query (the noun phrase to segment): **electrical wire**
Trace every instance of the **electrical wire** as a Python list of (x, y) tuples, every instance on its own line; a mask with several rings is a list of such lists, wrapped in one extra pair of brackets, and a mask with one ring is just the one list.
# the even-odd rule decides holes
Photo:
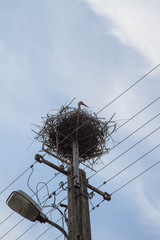
[(24, 221), (24, 218), (22, 219), (17, 223), (10, 229), (1, 237), (0, 238), (1, 239), (2, 239), (8, 234), (22, 222)]
[(152, 118), (142, 125), (140, 125), (142, 126), (138, 128), (130, 134), (125, 138), (118, 143), (114, 146), (113, 145), (113, 149), (112, 147), (110, 151), (114, 149), (116, 147), (122, 143), (134, 134), (140, 130), (149, 123), (151, 122), (159, 116), (160, 116), (160, 113), (159, 113)]
[[(66, 190), (67, 189), (63, 189), (64, 185), (68, 184), (67, 183), (67, 180), (64, 184), (63, 182), (63, 185), (58, 187), (55, 191), (50, 194), (49, 195), (42, 203), (43, 204), (47, 202), (47, 200), (51, 198), (53, 194), (54, 195), (58, 196), (62, 191)], [(60, 191), (58, 193), (56, 193), (59, 189)], [(60, 190), (60, 189), (61, 189), (62, 190)]]
[[(143, 140), (147, 138), (146, 137), (150, 136), (150, 135), (159, 129), (158, 127), (157, 129), (149, 134), (144, 138), (139, 141), (138, 143), (139, 143)], [(137, 143), (130, 148), (129, 147), (129, 151), (132, 147), (133, 149), (133, 146), (137, 145)], [(117, 157), (116, 159), (120, 157), (121, 156), (123, 155), (121, 153), (121, 155)], [(113, 160), (108, 164), (107, 163), (107, 167), (112, 161), (113, 163)], [(55, 191), (57, 191), (62, 187), (60, 187)], [(151, 120), (150, 120), (146, 123), (150, 122)], [(44, 186), (40, 189), (38, 190), (41, 190)], [(154, 118), (156, 117), (152, 118), (153, 121)], [(125, 152), (123, 154), (127, 152), (125, 150)], [(92, 174), (92, 176), (90, 178), (94, 176)], [(144, 124), (145, 126), (146, 124), (147, 123)], [(103, 169), (105, 167), (104, 165)], [(6, 221), (8, 219), (7, 217)], [(157, 116), (157, 115), (156, 114), (156, 116)], [(133, 134), (133, 133), (132, 132), (132, 134)], [(128, 138), (128, 137), (127, 136), (127, 138)], [(123, 139), (123, 141), (124, 141), (124, 140)], [(127, 151), (128, 151), (128, 150), (127, 149)], [(114, 160), (115, 162), (115, 159)], [(101, 170), (102, 170), (102, 169), (101, 168)], [(94, 173), (94, 175), (95, 175), (95, 174)], [(54, 177), (55, 177), (55, 176), (54, 175)], [(65, 184), (66, 184), (66, 183), (65, 182)], [(4, 222), (4, 221), (3, 220), (3, 222)]]
[[(36, 225), (36, 223), (33, 224), (33, 225), (26, 230), (24, 230), (26, 231), (22, 233), (16, 240), (20, 239), (23, 235), (27, 233), (32, 227)], [(66, 201), (66, 197), (62, 199), (57, 205), (57, 206), (63, 202), (65, 199)], [(15, 227), (21, 222), (26, 219), (24, 217), (22, 220), (15, 225)], [(57, 210), (55, 209), (52, 210), (51, 208), (51, 210), (47, 212), (47, 214), (52, 211), (53, 211)], [(13, 230), (13, 228), (5, 234), (6, 235), (11, 231)], [(4, 237), (0, 238), (1, 239)]]
[(124, 123), (118, 127), (115, 131), (115, 132), (120, 128), (126, 124), (141, 113), (149, 107), (160, 99), (160, 97), (157, 98), (150, 103), (142, 109), (139, 111), (134, 115), (130, 118)]
[[(129, 184), (135, 180), (139, 177), (143, 175), (143, 174), (147, 172), (160, 163), (160, 161), (158, 161), (152, 165), (136, 176), (126, 183), (120, 187), (110, 194), (111, 196), (118, 192), (119, 191), (123, 188), (127, 186)], [(102, 200), (95, 206), (90, 210), (90, 212), (94, 210), (102, 204), (105, 200), (104, 198), (103, 200)]]
[[(158, 161), (152, 165), (133, 178), (129, 181), (120, 187), (110, 194), (111, 196), (113, 195), (129, 184), (135, 180), (139, 177), (141, 176), (148, 171), (160, 163), (160, 161)], [(159, 143), (157, 146), (153, 148), (145, 154), (135, 161), (129, 165), (121, 171), (109, 179), (100, 186), (99, 187), (99, 188), (117, 176), (124, 171), (137, 162), (159, 147), (160, 145)], [(91, 210), (90, 211), (90, 212), (94, 210), (96, 210), (94, 209), (98, 207), (106, 200), (104, 199), (100, 201), (97, 205), (93, 206)]]
[[(0, 238), (0, 239), (4, 239), (2, 238), (4, 237), (9, 233), (23, 221), (24, 221), (25, 218), (22, 219), (17, 223), (9, 230), (1, 237)], [(15, 215), (15, 212), (14, 212), (11, 214), (4, 220), (3, 221), (1, 224), (8, 220), (14, 213)], [(66, 198), (65, 196), (65, 198), (61, 200), (58, 204), (59, 204), (65, 200)], [(29, 230), (31, 228), (30, 226)], [(42, 189), (44, 186), (41, 188)], [(26, 230), (25, 232), (27, 232)], [(23, 233), (22, 235), (24, 235)], [(39, 190), (40, 192), (40, 189)]]
[(38, 236), (35, 240), (39, 239), (41, 237), (53, 227), (51, 226), (48, 228)]
[[(13, 214), (10, 214), (7, 218), (3, 220), (0, 224), (1, 225), (6, 221), (14, 214), (16, 213), (14, 212), (11, 213)], [(48, 184), (60, 174), (60, 172), (58, 172), (55, 176), (50, 179), (46, 184)], [(42, 186), (38, 191), (37, 193), (42, 190), (45, 186)], [(35, 196), (35, 195), (34, 193), (31, 197)], [(31, 166), (32, 166), (32, 165), (31, 164)]]
[(105, 200), (106, 199), (102, 199), (99, 203), (92, 207), (93, 208), (89, 211), (91, 212), (100, 206)]
[[(146, 137), (150, 136), (150, 135), (159, 129), (158, 127), (157, 129), (152, 132), (142, 139), (137, 143), (130, 148), (129, 149), (129, 150), (139, 143), (143, 140), (147, 138)], [(13, 215), (13, 213), (7, 217), (1, 224), (6, 221), (9, 217)], [(11, 229), (10, 230), (9, 232), (19, 224), (22, 220), (18, 223)], [(116, 159), (120, 157), (121, 156), (123, 155), (121, 153), (121, 155), (117, 157)], [(43, 185), (41, 189), (39, 189), (39, 191), (44, 187)], [(109, 164), (114, 161), (112, 160)], [(123, 154), (127, 152), (125, 150), (125, 152)], [(105, 165), (103, 168), (106, 167)], [(52, 177), (54, 178), (57, 176)], [(58, 190), (61, 188), (56, 189)], [(93, 175), (90, 177), (91, 178)], [(4, 235), (5, 236), (7, 233)], [(115, 159), (114, 160), (115, 162)], [(108, 167), (108, 164), (107, 165)]]
[(30, 183), (30, 179), (34, 171), (34, 168), (33, 167), (31, 168), (32, 170), (29, 176), (27, 181), (27, 185), (30, 190), (33, 194), (34, 195), (36, 196), (38, 204), (41, 205), (38, 195), (38, 193), (33, 190), (30, 186), (29, 181)]
[(27, 229), (17, 238), (15, 239), (18, 240), (19, 239), (32, 228), (38, 223), (36, 222), (33, 224)]
[[(160, 64), (157, 65), (148, 72), (133, 84), (120, 94), (110, 102), (97, 112), (96, 114), (99, 114), (101, 112), (110, 105), (123, 95), (138, 83), (141, 81), (147, 76), (160, 66)], [(73, 131), (73, 132), (68, 135), (61, 141), (58, 143), (60, 144), (68, 138), (74, 133), (76, 132), (88, 122), (90, 120), (88, 120), (85, 122)]]
[[(34, 162), (34, 163), (21, 174), (13, 181), (12, 182), (12, 183), (7, 186), (1, 193), (8, 189), (11, 185), (17, 181), (21, 176), (31, 168), (32, 169), (34, 165), (37, 161)], [(11, 214), (6, 217), (7, 218), (3, 220), (0, 224), (1, 225), (6, 221), (14, 214), (16, 213), (12, 212)]]
[(63, 234), (61, 234), (55, 239), (53, 240), (55, 240), (59, 239), (62, 235), (63, 237)]
[(100, 110), (96, 113), (99, 114), (101, 112), (110, 105), (123, 95), (134, 86), (141, 81), (147, 76), (160, 66), (160, 64), (159, 64), (153, 68), (138, 80), (124, 91), (115, 98), (101, 109), (102, 110)]
[[(7, 186), (0, 194), (1, 194), (5, 191), (14, 183), (24, 174), (31, 168), (33, 168), (34, 164), (38, 161), (35, 161), (34, 163), (23, 172), (13, 181), (12, 182), (12, 183)], [(0, 221), (0, 225), (1, 225), (7, 221), (14, 213), (15, 215), (15, 212), (13, 212), (8, 216), (1, 222)], [(57, 173), (56, 175), (49, 180), (46, 184), (50, 183), (56, 176), (60, 174), (61, 173)], [(37, 193), (42, 190), (45, 186), (42, 186), (36, 193)], [(34, 194), (30, 197), (32, 197), (36, 194), (34, 192)]]
[[(157, 68), (160, 66), (160, 64), (157, 65), (157, 66), (152, 69), (146, 74), (133, 84), (124, 91), (109, 103), (105, 106), (98, 112), (96, 113), (99, 114), (101, 112), (110, 105), (124, 94), (139, 82), (147, 76)], [(1, 194), (16, 181), (27, 171), (28, 171), (28, 170), (30, 167), (27, 169), (18, 177), (10, 184), (0, 193)], [(4, 222), (10, 217), (8, 216), (0, 225)], [(82, 125), (77, 129), (76, 128), (76, 132), (81, 126), (82, 128)], [(103, 169), (105, 168), (103, 167), (103, 168), (99, 170), (98, 172), (102, 170)], [(108, 164), (105, 166), (105, 167), (108, 166)], [(131, 148), (128, 150), (127, 150), (128, 152)], [(90, 178), (94, 176), (92, 174), (92, 176)], [(157, 101), (159, 99), (158, 97)], [(137, 145), (139, 142), (136, 144)], [(68, 135), (67, 137), (69, 137)], [(110, 164), (112, 162), (109, 163)], [(132, 147), (133, 149), (133, 146)]]
[(16, 178), (14, 179), (16, 180), (14, 180), (5, 188), (0, 192), (0, 195), (3, 193), (12, 185), (22, 176), (31, 168), (34, 166), (37, 161), (36, 160), (33, 164), (24, 171)]
[(153, 131), (151, 132), (140, 140), (133, 145), (129, 148), (123, 152), (107, 164), (103, 166), (103, 167), (98, 170), (97, 171), (97, 172), (92, 175), (88, 178), (88, 180), (97, 174), (112, 163), (114, 162), (122, 156), (132, 149), (147, 138), (160, 129), (160, 127), (157, 128)]
[[(114, 99), (104, 107), (98, 112), (97, 113), (97, 114), (104, 110), (106, 108), (112, 103), (115, 101), (121, 96), (134, 86), (143, 79), (147, 76), (157, 68), (160, 66), (160, 64), (157, 65), (157, 66), (152, 69), (148, 72), (142, 77), (128, 88)], [(78, 131), (81, 127), (85, 125), (88, 121), (87, 121), (81, 125), (77, 128), (72, 133), (67, 136), (61, 141), (58, 143), (60, 144), (65, 140), (70, 137), (73, 133)]]
[[(17, 238), (15, 239), (18, 240), (19, 239), (27, 232), (38, 223), (34, 223), (33, 225), (24, 232)], [(39, 238), (45, 234), (46, 232), (52, 228), (52, 226), (51, 226), (48, 228), (38, 236), (35, 240), (39, 239)], [(56, 223), (61, 220), (61, 218), (57, 220)]]
[[(155, 99), (154, 101), (142, 110), (137, 113), (133, 116), (120, 126), (116, 129), (115, 130), (112, 134), (116, 132), (116, 131), (122, 127), (131, 120), (144, 110), (149, 106), (155, 102)], [(118, 145), (124, 141), (129, 137), (132, 135), (134, 134), (132, 134), (130, 135), (119, 143), (114, 146), (114, 147), (109, 150), (109, 152), (114, 148), (118, 146)], [(147, 122), (145, 122), (147, 123), (141, 126), (143, 127), (151, 121), (153, 120), (160, 115), (160, 113), (158, 114), (150, 120)], [(85, 154), (89, 151), (97, 145), (95, 145), (93, 146), (84, 153)], [(107, 153), (105, 153), (101, 155), (101, 157), (105, 155)], [(160, 97), (156, 99), (156, 102), (159, 98), (160, 99)]]
[[(0, 239), (4, 239), (2, 238), (4, 237), (9, 233), (16, 227), (24, 220), (24, 218), (17, 223), (8, 231), (3, 235)], [(57, 177), (58, 174), (61, 174), (59, 173), (57, 173), (56, 176), (54, 176), (54, 177), (50, 179), (47, 183), (41, 187), (36, 193), (38, 192), (46, 186), (46, 184), (48, 184), (50, 182), (56, 177)], [(16, 239), (17, 240), (18, 239), (31, 229), (35, 224), (34, 224), (29, 228)], [(13, 213), (9, 215), (6, 219), (1, 222), (1, 224), (2, 224), (10, 218), (14, 213), (13, 211)], [(66, 198), (66, 197), (60, 201), (59, 204), (65, 200)], [(62, 187), (60, 187), (55, 191), (57, 191)], [(35, 194), (35, 193), (32, 195), (32, 198)], [(65, 184), (68, 182), (64, 183)], [(60, 192), (57, 194), (58, 195)]]
[(0, 224), (1, 225), (11, 217), (14, 213), (13, 211), (12, 213), (3, 220)]
[(128, 169), (136, 163), (138, 162), (143, 158), (152, 152), (159, 147), (160, 147), (160, 144), (157, 145), (149, 151), (143, 155), (133, 162), (123, 169), (113, 176), (106, 181), (97, 188), (99, 189), (100, 188), (107, 183), (112, 180), (123, 172)]
[[(61, 234), (55, 239), (53, 240), (55, 240), (59, 239), (62, 235), (63, 237), (63, 234)], [(67, 231), (66, 229), (65, 231)]]
[[(114, 133), (119, 129), (129, 122), (130, 121), (132, 120), (141, 113), (149, 107), (160, 99), (160, 97), (157, 98), (151, 102), (146, 106), (134, 115), (120, 126), (117, 128), (116, 129), (114, 132)], [(112, 148), (109, 150), (109, 152), (123, 142), (136, 132), (141, 128), (139, 128), (127, 137), (117, 144)], [(156, 116), (151, 119), (143, 125), (140, 127), (143, 127), (147, 124), (153, 120), (160, 115), (158, 113)], [(101, 155), (103, 156), (107, 153), (103, 154)], [(90, 149), (88, 151), (92, 149), (90, 147)], [(86, 168), (84, 170), (88, 167), (86, 165)]]
[[(114, 178), (118, 176), (119, 174), (123, 172), (136, 163), (146, 156), (150, 153), (152, 152), (160, 146), (160, 144), (157, 145), (157, 146), (153, 148), (149, 151), (136, 160), (132, 163), (119, 172), (115, 175), (106, 181), (105, 184), (113, 179)], [(114, 194), (127, 185), (140, 176), (152, 168), (160, 162), (159, 160), (158, 162), (157, 162), (138, 175), (125, 184), (123, 185), (112, 193), (111, 195), (113, 195)], [(106, 199), (102, 199), (96, 206), (93, 206), (91, 210), (90, 211), (90, 212), (94, 210), (96, 209), (94, 208), (98, 208), (105, 200)], [(62, 234), (57, 238), (55, 239), (58, 239), (61, 235), (62, 237)], [(103, 185), (104, 185), (103, 183), (102, 185), (97, 188), (99, 188)]]
[(129, 184), (142, 175), (154, 167), (160, 163), (160, 161), (157, 161), (157, 162), (149, 167), (139, 174), (123, 185), (113, 192), (110, 194), (112, 195), (116, 193)]
[[(115, 130), (115, 132), (120, 128), (126, 124), (141, 113), (149, 107), (160, 99), (160, 97), (157, 98), (150, 103), (134, 115), (119, 127)], [(23, 172), (14, 180), (4, 189), (0, 192), (0, 195), (4, 192), (14, 183), (22, 176), (31, 168), (33, 167), (33, 165), (37, 162), (35, 161), (34, 163)], [(116, 146), (120, 144), (119, 142)], [(1, 221), (0, 226), (2, 223)], [(51, 180), (52, 182), (52, 179)]]
[(53, 240), (56, 240), (60, 238), (60, 237), (64, 235), (62, 234), (60, 235), (56, 238)]

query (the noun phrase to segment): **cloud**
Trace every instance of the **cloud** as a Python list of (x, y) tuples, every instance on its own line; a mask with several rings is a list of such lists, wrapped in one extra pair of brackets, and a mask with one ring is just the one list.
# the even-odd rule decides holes
[(106, 0), (86, 0), (89, 4), (89, 5), (97, 14), (101, 16), (105, 19), (110, 21), (112, 25), (109, 26), (111, 27), (107, 30), (122, 42), (124, 44), (128, 46), (136, 49), (140, 52), (146, 57), (148, 61), (155, 64), (159, 63), (160, 59), (159, 55), (160, 51), (160, 32), (158, 23), (160, 22), (160, 17), (159, 13), (160, 7), (160, 2), (155, 0), (153, 1), (142, 1), (144, 0), (138, 1), (139, 0), (133, 1), (126, 1), (116, 0), (112, 1)]
[[(159, 227), (160, 223), (160, 205), (158, 199), (155, 198), (157, 197), (152, 196), (150, 199), (147, 195), (146, 197), (145, 188), (145, 187), (141, 180), (139, 181), (135, 190), (137, 192), (135, 193), (137, 197), (135, 199), (136, 202), (139, 210), (138, 210), (141, 215), (138, 217), (140, 217), (139, 221), (141, 221), (141, 224), (145, 224), (145, 225), (153, 227), (154, 231), (153, 232), (154, 235), (159, 235), (160, 237), (160, 231)], [(145, 222), (144, 220), (145, 218)]]

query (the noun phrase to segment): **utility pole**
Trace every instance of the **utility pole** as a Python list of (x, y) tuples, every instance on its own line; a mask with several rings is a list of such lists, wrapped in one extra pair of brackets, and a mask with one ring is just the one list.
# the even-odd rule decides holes
[(88, 183), (88, 181), (86, 178), (86, 172), (81, 169), (79, 169), (79, 165), (78, 164), (79, 180), (79, 184), (78, 186), (74, 185), (76, 183), (72, 180), (76, 179), (74, 166), (69, 166), (67, 171), (48, 161), (44, 159), (45, 158), (41, 155), (37, 154), (35, 156), (35, 160), (40, 163), (43, 163), (56, 170), (60, 172), (68, 177), (68, 222), (69, 240), (91, 240), (90, 216), (89, 212), (88, 195), (87, 188), (97, 193), (102, 196), (105, 200), (110, 201), (111, 199), (111, 195), (106, 192), (104, 192), (100, 190)]
[(69, 166), (68, 169), (68, 219), (69, 239), (72, 240), (91, 240), (91, 232), (90, 225), (89, 208), (88, 199), (87, 186), (88, 182), (86, 178), (86, 174), (83, 170), (79, 169), (79, 158), (78, 143), (74, 142), (72, 146), (73, 156), (73, 166)]
[[(35, 158), (39, 163), (43, 163), (67, 176), (68, 182), (68, 207), (68, 218), (67, 222), (68, 226), (69, 240), (91, 240), (91, 234), (90, 219), (88, 198), (89, 199), (87, 188), (88, 188), (102, 196), (104, 200), (111, 201), (111, 195), (98, 189), (90, 184), (88, 182), (85, 171), (79, 168), (79, 165), (88, 160), (88, 168), (90, 162), (93, 166), (97, 162), (102, 154), (109, 153), (106, 144), (115, 128), (113, 121), (110, 128), (110, 121), (103, 121), (96, 116), (91, 114), (85, 110), (84, 112), (79, 106), (83, 105), (87, 107), (82, 101), (78, 103), (78, 109), (67, 107), (63, 107), (56, 115), (49, 115), (45, 118), (44, 125), (37, 135), (36, 139), (43, 143), (42, 146), (42, 150), (47, 154), (56, 158), (62, 162), (62, 166), (60, 167), (44, 159), (43, 155), (36, 154)], [(63, 167), (67, 165), (67, 172)]]
[(72, 240), (91, 240), (91, 232), (90, 225), (89, 208), (88, 199), (87, 186), (87, 182), (86, 175), (84, 171), (80, 169), (79, 171), (80, 185), (79, 187), (73, 186), (73, 169), (69, 166), (68, 173), (68, 219), (69, 239)]

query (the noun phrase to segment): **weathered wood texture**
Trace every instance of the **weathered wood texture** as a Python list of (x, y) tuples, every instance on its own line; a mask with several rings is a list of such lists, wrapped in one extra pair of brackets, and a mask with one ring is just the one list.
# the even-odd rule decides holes
[(79, 173), (80, 177), (80, 187), (73, 186), (73, 170), (70, 166), (68, 169), (68, 218), (69, 238), (71, 240), (91, 240), (91, 230), (90, 225), (89, 208), (88, 199), (87, 186), (88, 182), (86, 178), (86, 175), (84, 171), (80, 169)]

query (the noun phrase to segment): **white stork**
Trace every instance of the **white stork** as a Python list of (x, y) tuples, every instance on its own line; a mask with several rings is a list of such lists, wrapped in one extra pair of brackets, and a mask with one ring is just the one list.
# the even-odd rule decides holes
[(88, 108), (87, 104), (86, 106), (81, 100), (79, 103), (78, 101), (78, 109), (82, 108), (81, 107), (81, 105), (82, 105)]

